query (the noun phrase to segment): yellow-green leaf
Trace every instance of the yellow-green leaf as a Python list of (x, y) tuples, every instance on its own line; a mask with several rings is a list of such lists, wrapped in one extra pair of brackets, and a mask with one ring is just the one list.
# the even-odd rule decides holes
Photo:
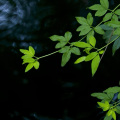
[(29, 63), (26, 67), (25, 72), (28, 72), (31, 68), (32, 70), (32, 68), (34, 64), (35, 63)]
[(89, 61), (96, 57), (98, 54), (97, 52), (91, 52), (88, 56), (87, 54), (85, 61)]
[(36, 55), (35, 54), (35, 51), (33, 47), (31, 46), (29, 46), (29, 51), (32, 56)]
[(83, 42), (73, 42), (72, 45), (74, 45), (74, 46), (82, 48), (91, 47), (91, 45), (87, 43)]
[(98, 54), (92, 61), (91, 66), (92, 71), (92, 75), (93, 77), (96, 72), (98, 68), (100, 60), (100, 56)]
[(77, 64), (84, 61), (86, 58), (86, 56), (83, 56), (79, 58), (73, 63), (76, 64)]
[(96, 40), (94, 36), (90, 36), (89, 38), (89, 42), (94, 48), (96, 44)]
[(35, 61), (34, 64), (33, 64), (35, 69), (38, 69), (40, 64), (38, 61)]

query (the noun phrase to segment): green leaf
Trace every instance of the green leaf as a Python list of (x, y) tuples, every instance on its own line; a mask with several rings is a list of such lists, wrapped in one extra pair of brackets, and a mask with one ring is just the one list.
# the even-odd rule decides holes
[(104, 119), (105, 120), (111, 120), (112, 119), (112, 115), (108, 116), (106, 115)]
[(84, 51), (88, 54), (90, 54), (90, 49), (91, 51), (92, 47), (90, 48), (85, 48)]
[(80, 49), (76, 47), (73, 47), (70, 49), (71, 53), (72, 53), (76, 55), (80, 55)]
[(99, 17), (104, 15), (107, 11), (104, 7), (100, 6), (100, 7), (96, 13), (95, 12), (95, 16), (99, 16)]
[(83, 42), (73, 42), (72, 45), (74, 45), (74, 46), (82, 48), (91, 47), (91, 45), (87, 43)]
[(23, 64), (27, 63), (31, 63), (35, 61), (35, 59), (33, 58), (27, 58), (23, 59)]
[(93, 52), (88, 55), (86, 57), (85, 61), (89, 61), (96, 57), (98, 54), (97, 52)]
[(95, 72), (96, 72), (99, 65), (100, 60), (100, 56), (98, 54), (92, 61), (91, 66), (92, 72), (92, 76), (94, 76)]
[(95, 4), (91, 6), (88, 8), (91, 10), (98, 10), (102, 7), (101, 6), (100, 4)]
[(100, 53), (98, 54), (103, 54), (104, 52), (104, 50), (102, 50), (98, 52)]
[(64, 36), (67, 42), (72, 38), (72, 33), (68, 31), (67, 31)]
[(29, 51), (32, 56), (36, 55), (35, 54), (35, 51), (33, 47), (31, 46), (29, 46)]
[(118, 21), (118, 16), (114, 14), (112, 17), (111, 21)]
[(35, 69), (38, 69), (40, 64), (38, 61), (35, 61), (33, 65)]
[(65, 38), (63, 36), (55, 35), (50, 36), (52, 37), (48, 37), (53, 41), (65, 41)]
[(84, 25), (88, 25), (87, 19), (83, 17), (76, 17), (77, 22)]
[(107, 0), (100, 0), (100, 4), (106, 9), (110, 8), (109, 7), (109, 1)]
[(95, 30), (94, 28), (95, 32), (97, 32), (99, 34), (103, 35), (104, 34), (104, 30), (99, 26), (97, 26), (96, 28), (95, 26)]
[(103, 99), (109, 99), (108, 95), (104, 93), (92, 93), (91, 96), (93, 97), (97, 97), (97, 98), (102, 100)]
[(32, 68), (34, 64), (35, 63), (29, 63), (26, 67), (25, 72), (28, 72), (31, 68), (32, 70)]
[(79, 58), (73, 63), (76, 64), (77, 64), (84, 61), (86, 58), (86, 56), (83, 56)]
[(20, 49), (20, 52), (26, 55), (28, 55), (32, 57), (34, 56), (32, 55), (31, 54), (28, 50), (22, 49)]
[(68, 43), (63, 41), (58, 43), (57, 43), (55, 47), (56, 49), (64, 47), (64, 46)]
[(103, 18), (103, 22), (110, 20), (112, 16), (112, 13), (107, 13)]
[(120, 37), (120, 28), (116, 28), (116, 29), (113, 33), (113, 35), (119, 35)]
[[(118, 39), (117, 38), (113, 44), (112, 49), (112, 54), (114, 55), (117, 49), (118, 50), (120, 47), (120, 36)], [(117, 36), (116, 35), (116, 37), (117, 37)]]
[(71, 55), (71, 51), (66, 51), (68, 52), (63, 53), (61, 63), (61, 65), (63, 68), (70, 59)]
[(89, 38), (89, 42), (94, 48), (96, 44), (96, 40), (94, 36), (90, 36)]
[(115, 14), (120, 15), (120, 9), (117, 9), (115, 12)]
[(118, 99), (120, 99), (120, 92), (118, 95)]
[(109, 21), (105, 23), (104, 24), (114, 28), (120, 27), (120, 21), (116, 21), (112, 20), (113, 21)]
[(30, 55), (26, 55), (26, 54), (22, 56), (21, 59), (27, 59), (32, 57)]
[(102, 107), (103, 111), (107, 111), (110, 107), (110, 105), (108, 101), (105, 101), (105, 103), (99, 102), (97, 102), (100, 107)]
[(81, 31), (79, 35), (80, 36), (86, 35), (89, 31), (90, 32), (91, 29), (93, 29), (88, 26), (86, 26), (86, 28)]
[(87, 35), (87, 42), (89, 42), (89, 38), (90, 36), (94, 36), (94, 30), (91, 30)]
[(59, 53), (63, 53), (67, 52), (70, 48), (70, 46), (65, 46), (59, 50)]
[(81, 31), (88, 28), (90, 26), (88, 25), (83, 25), (79, 26), (76, 30), (77, 31)]
[(93, 18), (91, 13), (88, 13), (87, 17), (87, 21), (90, 26), (93, 24)]
[(104, 30), (108, 30), (106, 31), (111, 30), (112, 32), (113, 28), (107, 25), (103, 24), (99, 26)]
[(110, 87), (107, 89), (102, 92), (111, 93), (115, 93), (120, 92), (120, 87), (116, 86), (114, 87)]
[(112, 109), (108, 111), (107, 114), (108, 116), (112, 115), (113, 119), (116, 120), (116, 114)]
[(120, 113), (120, 106), (116, 106), (116, 111), (119, 115)]

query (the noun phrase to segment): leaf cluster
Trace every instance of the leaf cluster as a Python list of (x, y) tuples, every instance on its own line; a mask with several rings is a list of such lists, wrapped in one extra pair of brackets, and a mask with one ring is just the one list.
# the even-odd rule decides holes
[[(116, 86), (114, 87), (110, 87), (102, 92), (103, 93), (92, 93), (91, 96), (94, 97), (95, 97), (101, 100), (101, 102), (97, 102), (99, 106), (99, 107), (103, 109), (103, 111), (107, 111), (106, 115), (104, 119), (105, 120), (111, 120), (113, 118), (115, 120), (116, 120), (116, 113), (119, 114), (120, 114), (120, 87)], [(114, 97), (116, 93), (118, 93), (117, 97), (114, 101)]]
[(22, 64), (28, 63), (26, 64), (28, 64), (26, 67), (25, 72), (27, 72), (34, 67), (36, 69), (38, 69), (40, 64), (37, 59), (36, 59), (34, 55), (35, 55), (35, 51), (33, 47), (31, 46), (29, 46), (29, 50), (24, 49), (20, 49), (20, 52), (24, 54), (21, 58), (23, 59), (23, 63)]

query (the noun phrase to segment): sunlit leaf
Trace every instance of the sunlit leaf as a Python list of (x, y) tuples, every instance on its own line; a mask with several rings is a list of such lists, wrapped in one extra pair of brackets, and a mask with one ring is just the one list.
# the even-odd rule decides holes
[(100, 4), (106, 9), (110, 8), (109, 7), (109, 1), (107, 0), (100, 0)]
[(68, 31), (67, 31), (64, 36), (67, 42), (68, 41), (72, 38), (72, 33)]
[(28, 72), (31, 68), (32, 70), (32, 68), (34, 64), (35, 63), (29, 63), (26, 67), (25, 72)]
[(93, 77), (96, 72), (98, 68), (100, 60), (100, 56), (98, 54), (92, 61), (91, 66), (92, 71), (92, 75)]
[(33, 58), (25, 58), (27, 59), (23, 59), (23, 64), (27, 63), (31, 63), (35, 61), (35, 59)]
[(89, 38), (89, 42), (94, 48), (96, 44), (96, 40), (94, 36), (90, 36)]
[(100, 53), (98, 54), (102, 54), (106, 51), (102, 50), (98, 52)]
[(91, 13), (88, 13), (87, 17), (87, 21), (90, 26), (93, 24), (93, 18)]
[(35, 51), (33, 47), (31, 46), (29, 46), (29, 51), (32, 56), (36, 55), (35, 54)]
[(76, 64), (77, 64), (84, 61), (86, 58), (86, 56), (83, 56), (79, 58), (73, 63)]
[(99, 102), (97, 102), (99, 106), (104, 110), (102, 111), (107, 111), (110, 107), (110, 105), (108, 101), (105, 101), (105, 103)]
[(111, 113), (114, 111), (110, 110), (107, 112), (108, 117), (109, 116), (113, 114)]
[(112, 115), (113, 119), (116, 120), (116, 114), (113, 110)]
[(89, 61), (96, 57), (98, 54), (97, 52), (93, 52), (88, 55), (86, 57), (85, 61)]
[(83, 49), (85, 50), (82, 50), (88, 54), (90, 54), (90, 49), (91, 51), (92, 47), (90, 48), (91, 47), (87, 48)]
[(74, 46), (82, 48), (91, 47), (91, 45), (87, 43), (83, 42), (73, 42), (72, 45), (74, 45)]
[(38, 61), (35, 61), (33, 65), (35, 69), (38, 69), (40, 64)]
[(20, 52), (26, 55), (28, 55), (32, 57), (34, 56), (32, 55), (31, 54), (28, 50), (22, 49), (20, 49)]
[(21, 59), (27, 59), (32, 57), (30, 55), (26, 55), (26, 54), (22, 56)]

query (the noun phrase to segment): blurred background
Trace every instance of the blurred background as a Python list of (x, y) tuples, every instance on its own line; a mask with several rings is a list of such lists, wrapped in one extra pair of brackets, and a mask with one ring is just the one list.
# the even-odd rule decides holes
[[(26, 73), (25, 72), (25, 65), (22, 65), (21, 53), (20, 53), (19, 49), (28, 49), (28, 46), (32, 45), (36, 52), (36, 56), (41, 56), (55, 51), (55, 43), (50, 40), (49, 37), (55, 34), (60, 35), (64, 35), (65, 32), (68, 31), (72, 32), (73, 36), (71, 41), (76, 41), (80, 39), (79, 34), (76, 29), (79, 25), (74, 17), (79, 16), (86, 17), (90, 11), (86, 8), (94, 4), (99, 3), (99, 0), (0, 0), (0, 73), (1, 77), (0, 86), (0, 100), (1, 116), (2, 120), (66, 120), (86, 120), (90, 119), (95, 120), (103, 119), (104, 114), (97, 107), (97, 99), (90, 96), (91, 93), (96, 92), (101, 92), (109, 87), (115, 86), (119, 86), (119, 67), (120, 65), (119, 58), (120, 60), (119, 49), (113, 57), (112, 54), (111, 45), (102, 60), (98, 70), (94, 77), (91, 77), (91, 73), (90, 62), (74, 65), (74, 61), (78, 58), (78, 56), (72, 55), (71, 59), (64, 68), (60, 66), (61, 62), (61, 58), (62, 54), (57, 54), (50, 56), (46, 58), (40, 59), (40, 68), (37, 70), (33, 69)], [(101, 36), (95, 35), (98, 43), (98, 48), (105, 44), (105, 43)], [(120, 2), (115, 0), (109, 0), (110, 4), (110, 8), (113, 8)], [(101, 18), (95, 17), (94, 21), (94, 25), (100, 22)], [(92, 11), (93, 16), (95, 12)]]

